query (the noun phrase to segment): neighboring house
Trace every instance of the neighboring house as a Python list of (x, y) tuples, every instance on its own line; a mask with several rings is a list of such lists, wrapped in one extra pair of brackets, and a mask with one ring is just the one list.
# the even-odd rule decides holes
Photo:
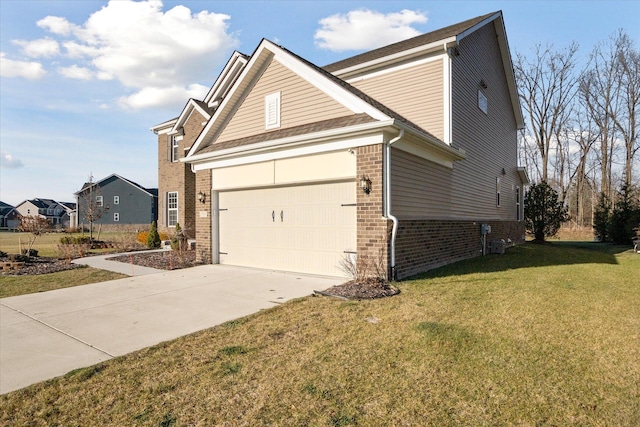
[[(77, 218), (79, 227), (86, 227), (90, 225), (90, 213), (94, 211), (95, 218), (93, 224), (120, 226), (127, 225), (148, 225), (153, 221), (157, 220), (157, 189), (147, 189), (136, 183), (115, 174), (93, 183), (85, 183), (80, 191), (75, 193), (77, 201)], [(98, 211), (101, 215), (95, 215)]]
[(494, 12), (347, 59), (321, 68), (264, 38), (250, 57), (235, 52), (203, 101), (190, 100), (178, 118), (151, 128), (158, 134), (160, 193), (168, 195), (160, 210), (167, 213), (166, 224), (194, 221), (198, 255), (202, 261), (315, 274), (345, 275), (340, 263), (355, 256), (379, 261), (390, 277), (401, 279), (447, 263), (487, 253), (493, 241), (517, 244), (524, 241), (523, 199), (527, 176), (517, 163), (517, 130), (524, 126), (501, 12)]
[(58, 202), (52, 199), (35, 198), (23, 201), (14, 209), (22, 216), (38, 216), (41, 218), (46, 218), (53, 228), (60, 229), (64, 229), (73, 226), (72, 220), (72, 213), (75, 209), (75, 204), (68, 202)]
[(17, 229), (20, 224), (19, 213), (15, 209), (15, 207), (4, 202), (0, 201), (0, 229), (4, 229), (13, 230)]

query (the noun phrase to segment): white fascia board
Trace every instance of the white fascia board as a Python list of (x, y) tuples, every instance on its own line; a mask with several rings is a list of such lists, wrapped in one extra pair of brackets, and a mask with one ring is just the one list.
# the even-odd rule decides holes
[(156, 134), (164, 134), (169, 132), (177, 121), (179, 119), (175, 118), (162, 123), (161, 123), (150, 128), (150, 130), (154, 132)]
[(494, 20), (502, 17), (502, 12), (496, 12), (496, 13), (487, 18), (471, 27), (462, 32), (457, 35), (457, 40), (458, 42)]
[(518, 167), (517, 170), (519, 176), (521, 180), (523, 185), (527, 185), (531, 182), (527, 171), (525, 167)]
[(452, 140), (452, 61), (447, 48), (447, 53), (443, 61), (443, 116), (444, 142), (447, 144), (451, 144)]
[(456, 41), (456, 37), (451, 37), (399, 52), (370, 61), (359, 64), (336, 71), (332, 73), (338, 77), (345, 79), (351, 74), (364, 71), (368, 69), (378, 67), (383, 64), (396, 62), (424, 54), (434, 51), (441, 50), (446, 45)]
[(396, 122), (393, 119), (388, 121), (367, 123), (353, 126), (346, 128), (339, 128), (308, 134), (294, 136), (252, 144), (244, 145), (216, 151), (189, 156), (179, 159), (180, 162), (193, 163), (212, 158), (217, 157), (237, 154), (245, 152), (250, 152), (258, 150), (269, 149), (280, 146), (309, 143), (311, 141), (318, 143), (337, 138), (353, 135), (357, 135), (379, 131), (393, 126)]
[(512, 61), (503, 19), (496, 20), (495, 26), (498, 37), (498, 43), (500, 48), (502, 60), (510, 95), (512, 106), (518, 129), (523, 129), (525, 126), (520, 103), (513, 65)]
[(226, 87), (228, 87), (229, 82), (237, 72), (237, 66), (246, 64), (247, 60), (245, 55), (237, 51), (234, 51), (230, 58), (204, 99), (204, 102), (208, 104), (216, 100), (215, 95), (220, 93)]
[(326, 94), (330, 96), (338, 102), (356, 114), (364, 113), (378, 120), (387, 120), (391, 118), (370, 104), (325, 76), (319, 72), (271, 42), (267, 41), (268, 47), (275, 55), (274, 59), (289, 69)]
[[(396, 142), (393, 146), (404, 150), (423, 158), (430, 160), (448, 167), (453, 167), (453, 162), (466, 159), (467, 158), (465, 150), (454, 148), (444, 142), (413, 128), (399, 122), (395, 124), (398, 128), (405, 130), (407, 137), (400, 141)], [(408, 138), (409, 134), (414, 136), (413, 141)]]
[(259, 72), (262, 68), (262, 64), (255, 65), (259, 60), (264, 62), (265, 58), (261, 54), (264, 50), (264, 45), (267, 40), (263, 40), (239, 75), (234, 81), (226, 96), (223, 98), (222, 102), (218, 107), (211, 118), (194, 143), (191, 148), (189, 155), (197, 151), (202, 143), (208, 136), (211, 129), (225, 110), (241, 84), (251, 73), (257, 67)]
[(279, 150), (270, 149), (259, 152), (253, 151), (244, 155), (227, 157), (221, 156), (211, 160), (200, 163), (193, 164), (192, 171), (221, 168), (262, 162), (281, 159), (304, 156), (328, 152), (339, 151), (364, 146), (383, 143), (384, 139), (383, 132), (378, 134), (368, 135), (336, 140), (331, 142), (315, 142), (308, 144), (297, 146), (286, 146)]
[(201, 107), (194, 99), (190, 99), (176, 122), (169, 133), (170, 134), (180, 134), (180, 130), (189, 119), (194, 110), (198, 111), (207, 121), (211, 118), (210, 114)]

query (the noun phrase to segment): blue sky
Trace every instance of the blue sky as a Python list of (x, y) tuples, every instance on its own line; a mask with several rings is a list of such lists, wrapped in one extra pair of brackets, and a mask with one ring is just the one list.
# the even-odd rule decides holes
[(580, 55), (585, 61), (596, 42), (605, 40), (621, 27), (640, 44), (640, 0), (614, 1), (366, 1), (147, 1), (143, 2), (0, 0), (0, 151), (0, 200), (15, 205), (28, 198), (51, 198), (61, 201), (74, 201), (74, 194), (92, 173), (96, 181), (115, 173), (147, 187), (157, 187), (157, 138), (148, 128), (178, 115), (189, 97), (202, 98), (234, 49), (250, 55), (264, 36), (318, 65), (324, 65), (370, 49), (494, 11), (503, 10), (511, 52), (529, 52), (536, 43), (548, 43), (560, 47), (576, 40), (580, 45)]

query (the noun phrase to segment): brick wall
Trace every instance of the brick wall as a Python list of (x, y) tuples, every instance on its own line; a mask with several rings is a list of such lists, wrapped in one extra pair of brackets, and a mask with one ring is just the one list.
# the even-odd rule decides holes
[[(360, 259), (367, 257), (372, 258), (384, 266), (388, 266), (388, 245), (391, 228), (391, 222), (383, 217), (383, 144), (359, 147), (357, 153), (357, 178), (356, 183), (358, 187), (357, 192), (357, 254)], [(371, 180), (371, 190), (370, 194), (365, 194), (360, 187), (360, 180), (363, 175)]]
[(194, 205), (195, 215), (196, 259), (201, 262), (209, 264), (211, 261), (212, 239), (211, 197), (212, 179), (211, 170), (202, 170), (195, 173), (195, 192), (197, 193), (201, 191), (206, 195), (204, 204), (197, 200)]
[[(399, 224), (398, 233), (396, 241), (396, 256), (397, 278), (402, 279), (435, 268), (458, 261), (482, 255), (482, 238), (480, 230), (480, 222), (466, 221), (424, 220), (401, 220)], [(489, 253), (491, 240), (510, 239), (513, 244), (519, 244), (524, 242), (524, 222), (506, 221), (486, 221), (492, 227), (492, 231), (487, 237), (486, 253)]]

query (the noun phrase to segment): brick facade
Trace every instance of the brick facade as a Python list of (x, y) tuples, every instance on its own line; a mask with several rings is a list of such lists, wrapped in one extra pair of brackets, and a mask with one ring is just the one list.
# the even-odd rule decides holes
[[(396, 242), (396, 254), (397, 278), (402, 279), (435, 268), (458, 261), (482, 255), (482, 246), (481, 223), (472, 221), (422, 220), (400, 220)], [(486, 221), (492, 228), (492, 232), (487, 236), (486, 253), (490, 253), (490, 241), (503, 239), (512, 244), (519, 244), (524, 242), (525, 227), (524, 222), (508, 221)]]
[[(357, 254), (360, 259), (369, 258), (388, 267), (389, 238), (391, 227), (391, 221), (383, 217), (383, 144), (370, 145), (357, 148), (357, 178), (356, 183), (358, 187), (357, 192)], [(360, 180), (363, 175), (371, 180), (371, 190), (369, 194), (364, 193), (360, 187)]]
[(195, 217), (196, 259), (201, 262), (207, 264), (211, 263), (212, 239), (212, 206), (211, 202), (212, 184), (212, 177), (211, 170), (202, 170), (195, 173), (195, 194), (201, 192), (206, 195), (204, 203), (196, 201), (193, 206), (195, 213)]
[[(196, 225), (195, 221), (196, 213), (196, 193), (195, 175), (192, 171), (189, 164), (171, 160), (171, 137), (166, 134), (158, 134), (158, 141), (158, 227), (159, 231), (173, 232), (175, 228), (167, 226), (167, 192), (178, 192), (178, 222), (186, 234), (190, 237), (194, 237)], [(178, 157), (183, 158), (202, 130), (205, 118), (197, 112), (193, 112), (183, 127), (184, 135), (178, 146)]]

